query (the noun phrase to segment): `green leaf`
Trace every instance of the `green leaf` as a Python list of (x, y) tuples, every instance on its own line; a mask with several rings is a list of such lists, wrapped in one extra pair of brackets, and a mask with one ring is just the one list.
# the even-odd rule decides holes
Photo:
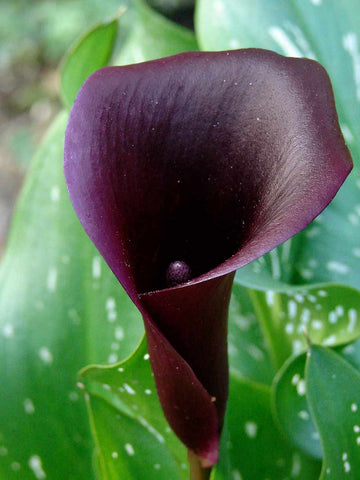
[(17, 207), (6, 252), (0, 271), (0, 382), (3, 387), (0, 391), (0, 479), (34, 479), (35, 471), (40, 479), (43, 471), (47, 478), (92, 479), (92, 444), (85, 407), (76, 389), (77, 372), (81, 367), (93, 362), (112, 363), (130, 354), (142, 335), (143, 329), (139, 314), (83, 231), (70, 203), (63, 176), (63, 137), (68, 115), (62, 112), (54, 123), (37, 155), (26, 182)]
[[(7, 251), (0, 270), (0, 362), (3, 367), (0, 371), (0, 382), (7, 387), (0, 390), (1, 417), (0, 422), (0, 478), (8, 480), (15, 478), (34, 480), (34, 476), (74, 480), (94, 478), (93, 447), (85, 407), (75, 387), (78, 370), (90, 363), (114, 363), (129, 355), (138, 343), (143, 333), (140, 315), (83, 231), (70, 203), (63, 176), (63, 138), (68, 115), (61, 113), (44, 142), (31, 169), (15, 214)], [(69, 107), (86, 71), (74, 61), (80, 53), (88, 68), (90, 44), (96, 37), (102, 45), (105, 32), (107, 46), (100, 56), (103, 63), (110, 50), (110, 39), (115, 37), (115, 26), (113, 21), (88, 35), (64, 68), (67, 72), (66, 89), (67, 103)], [(193, 34), (181, 30), (173, 47), (167, 43), (165, 50), (170, 54), (194, 44)], [(167, 37), (154, 29), (155, 40), (149, 37), (141, 39), (154, 46), (153, 53)], [(92, 70), (103, 65), (92, 63)], [(100, 424), (105, 417), (93, 420)], [(154, 455), (153, 464), (157, 463), (158, 455)], [(161, 20), (156, 26), (161, 30)]]
[[(99, 454), (99, 468), (103, 477), (107, 479), (125, 478), (129, 479), (146, 478), (149, 474), (149, 469), (154, 478), (172, 478), (182, 480), (188, 477), (185, 449), (169, 428), (161, 410), (148, 361), (143, 361), (146, 354), (144, 341), (138, 351), (121, 366), (108, 369), (100, 367), (90, 367), (82, 372), (82, 378), (88, 391), (88, 409), (91, 421), (92, 431)], [(123, 31), (122, 44), (116, 62), (123, 64), (136, 62), (173, 54), (197, 47), (193, 34), (158, 15), (140, 1), (136, 0), (132, 9), (128, 10), (121, 20), (121, 27)], [(103, 384), (111, 386), (111, 391), (104, 389)], [(113, 391), (119, 380), (119, 390)], [(137, 452), (138, 456), (132, 455), (131, 451)], [(119, 453), (117, 457), (111, 456), (115, 452)], [(117, 370), (126, 367), (126, 372)], [(137, 389), (141, 384), (141, 392)]]
[[(352, 341), (360, 336), (358, 313), (360, 278), (358, 274), (360, 262), (360, 175), (358, 165), (328, 209), (313, 222), (306, 230), (263, 257), (240, 270), (236, 276), (236, 283), (250, 288), (254, 312), (260, 323), (268, 345), (273, 368), (277, 371), (288, 357), (305, 350), (306, 346), (303, 330), (304, 325), (314, 341), (326, 345), (336, 345)], [(315, 57), (322, 62), (329, 71), (334, 87), (341, 124), (356, 162), (359, 158), (360, 122), (358, 112), (358, 83), (356, 79), (357, 38), (354, 32), (360, 31), (360, 6), (352, 0), (346, 0), (340, 3), (335, 0), (319, 1), (302, 0), (270, 2), (266, 0), (198, 0), (196, 16), (196, 32), (201, 49), (216, 50), (249, 47), (271, 48), (283, 54)]]
[(198, 49), (196, 40), (194, 34), (190, 31), (172, 22), (153, 10), (141, 0), (134, 0), (133, 4), (134, 8), (128, 10), (121, 20), (121, 26), (127, 33), (123, 40), (120, 50), (116, 58), (115, 63), (121, 65), (140, 62), (153, 59), (172, 55), (186, 51)]
[(328, 349), (314, 345), (310, 347), (306, 368), (307, 397), (311, 413), (319, 432), (324, 454), (324, 462), (320, 479), (337, 480), (343, 478), (357, 480), (359, 476), (360, 466), (360, 373), (336, 353)]
[[(127, 478), (142, 478), (144, 465), (137, 465), (131, 473), (124, 474), (132, 460), (123, 448), (130, 437), (136, 439), (131, 444), (134, 450), (138, 451), (140, 459), (147, 455), (143, 449), (146, 444), (138, 441), (139, 435), (127, 432), (137, 432), (139, 425), (146, 426), (157, 432), (166, 432), (166, 452), (162, 455), (164, 467), (160, 470), (173, 479), (179, 469), (183, 470), (187, 465), (185, 450), (169, 430), (159, 405), (149, 365), (144, 359), (146, 352), (144, 341), (138, 351), (123, 364), (108, 368), (98, 367), (90, 367), (84, 370), (81, 375), (89, 396), (89, 409), (92, 420), (94, 438), (96, 438), (103, 463), (103, 478), (116, 479), (123, 474)], [(260, 327), (252, 310), (251, 302), (246, 289), (235, 285), (231, 301), (229, 319), (229, 355), (232, 372), (240, 372), (250, 378), (270, 383), (273, 373)], [(228, 438), (225, 425), (222, 437), (219, 464), (213, 474), (217, 480), (230, 478), (230, 463), (226, 445)], [(170, 474), (169, 452), (183, 452)], [(110, 473), (112, 461), (108, 456), (118, 449), (122, 446), (116, 459), (117, 473)], [(125, 429), (120, 426), (124, 415), (132, 419), (132, 423), (127, 419)], [(107, 425), (119, 425), (118, 431), (114, 432)], [(148, 465), (157, 464), (149, 456)], [(105, 398), (107, 403), (99, 402), (98, 397)], [(109, 402), (115, 410), (109, 409)], [(110, 421), (110, 411), (114, 416)], [(169, 437), (174, 444), (169, 444)], [(94, 408), (94, 397), (97, 403)], [(139, 392), (138, 385), (142, 385)], [(160, 453), (156, 457), (160, 459)]]
[(233, 478), (229, 453), (229, 448), (228, 448), (230, 440), (229, 434), (228, 425), (227, 415), (226, 415), (223, 428), (221, 435), (219, 450), (219, 461), (211, 471), (210, 480), (227, 480)]
[[(150, 370), (145, 342), (143, 341), (136, 353), (125, 362), (111, 367), (89, 367), (80, 374), (86, 391), (94, 436), (97, 440), (103, 479), (110, 480), (124, 478), (145, 478), (150, 470), (153, 478), (188, 478), (185, 449), (169, 429), (161, 411)], [(212, 473), (212, 480), (238, 479), (263, 480), (264, 476), (270, 480), (284, 480), (291, 474), (296, 478), (309, 480), (318, 478), (320, 464), (305, 457), (297, 450), (292, 448), (285, 442), (271, 415), (270, 388), (252, 383), (231, 375), (231, 386), (227, 420), (221, 440), (221, 454), (219, 463)]]
[(233, 287), (229, 311), (229, 324), (228, 347), (230, 368), (233, 373), (253, 381), (264, 383), (270, 385), (275, 372), (269, 350), (269, 346), (265, 338), (259, 322), (256, 315), (249, 290), (235, 283)]
[(322, 451), (318, 433), (311, 417), (306, 397), (305, 367), (306, 353), (294, 358), (290, 359), (277, 374), (274, 380), (273, 387), (273, 408), (277, 419), (283, 431), (294, 446), (300, 449), (305, 453), (315, 458), (322, 459)]
[[(170, 478), (177, 479), (187, 479), (186, 475), (180, 470), (178, 465), (170, 455), (167, 447), (154, 440), (154, 436), (145, 429), (142, 425), (123, 414), (102, 398), (92, 395), (88, 400), (88, 407), (93, 429), (99, 442), (101, 480), (116, 480), (146, 478), (153, 478), (166, 480)], [(140, 449), (133, 446), (139, 444), (141, 438)]]
[(360, 242), (360, 171), (359, 167), (360, 149), (360, 122), (359, 111), (360, 89), (358, 70), (360, 39), (357, 34), (360, 30), (360, 5), (354, 0), (329, 0), (325, 1), (317, 0), (280, 0), (273, 2), (261, 0), (199, 0), (197, 7), (196, 27), (200, 48), (207, 50), (219, 50), (248, 47), (255, 47), (271, 49), (290, 56), (305, 56), (319, 60), (329, 72), (334, 88), (340, 122), (357, 166), (329, 208), (303, 232), (264, 258), (241, 270), (237, 280), (264, 288), (264, 282), (269, 287), (269, 275), (274, 278), (274, 289), (279, 283), (300, 284), (331, 282), (360, 288)]
[(174, 478), (175, 479), (187, 479), (187, 465), (185, 448), (170, 429), (164, 417), (158, 400), (149, 362), (149, 356), (147, 352), (145, 339), (136, 351), (126, 362), (109, 367), (91, 366), (81, 372), (81, 380), (87, 393), (88, 405), (92, 421), (92, 428), (99, 452), (103, 478), (111, 480), (146, 478), (148, 477), (162, 479)]
[[(306, 396), (305, 367), (306, 359), (306, 355), (303, 354), (288, 360), (274, 378), (273, 387), (273, 410), (281, 428), (293, 445), (299, 448), (307, 454), (316, 458), (322, 458), (322, 450), (318, 433), (311, 417)], [(336, 350), (339, 354), (359, 371), (360, 369), (360, 339), (344, 347), (337, 347)]]
[(276, 292), (272, 290), (266, 292), (255, 290), (250, 290), (255, 312), (262, 326), (271, 349), (271, 357), (277, 370), (289, 356), (298, 354), (306, 349), (306, 341), (304, 333), (304, 327), (314, 342), (332, 346), (343, 344), (353, 341), (360, 336), (360, 319), (358, 313), (358, 306), (360, 302), (360, 291), (340, 285), (329, 285), (309, 288), (289, 287), (285, 293)]
[(216, 467), (213, 479), (218, 480), (228, 479), (235, 480), (282, 480), (293, 478), (301, 480), (317, 480), (320, 469), (320, 463), (310, 459), (291, 447), (284, 439), (273, 419), (271, 409), (270, 388), (244, 380), (232, 374), (230, 393), (227, 414), (229, 436), (226, 443), (230, 459), (232, 476), (226, 476), (221, 463)]
[(70, 109), (80, 88), (86, 79), (95, 71), (107, 65), (110, 60), (116, 38), (118, 25), (117, 19), (98, 25), (92, 29), (81, 38), (68, 53), (65, 58), (61, 69), (61, 93), (65, 106)]
[(358, 340), (340, 349), (339, 350), (344, 359), (348, 362), (355, 368), (359, 371), (360, 371), (360, 339), (358, 339)]

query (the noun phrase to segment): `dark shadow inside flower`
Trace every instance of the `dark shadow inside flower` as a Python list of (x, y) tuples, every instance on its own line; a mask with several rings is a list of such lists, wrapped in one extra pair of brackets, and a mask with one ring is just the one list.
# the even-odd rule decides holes
[[(250, 49), (230, 52), (204, 53), (194, 52), (136, 65), (103, 69), (91, 76), (81, 89), (71, 113), (65, 142), (65, 173), (72, 202), (85, 229), (119, 280), (143, 314), (157, 388), (166, 416), (178, 436), (208, 465), (216, 463), (218, 439), (225, 409), (227, 394), (226, 318), (234, 270), (259, 257), (307, 226), (330, 202), (351, 169), (352, 163), (339, 128), (330, 82), (324, 69), (315, 62), (303, 59), (288, 59), (267, 51)], [(169, 284), (169, 266), (176, 261), (185, 262), (187, 271), (180, 280)]]
[[(218, 160), (219, 154), (214, 148), (206, 147), (198, 141), (198, 148), (194, 145), (183, 154), (185, 144), (172, 152), (151, 151), (148, 167), (143, 170), (144, 181), (130, 187), (134, 196), (128, 219), (129, 261), (134, 267), (134, 276), (137, 291), (142, 292), (157, 290), (166, 287), (166, 272), (172, 261), (181, 260), (191, 268), (191, 277), (195, 278), (219, 265), (239, 250), (249, 234), (259, 211), (257, 207), (261, 189), (260, 185), (246, 180), (246, 175), (242, 170), (230, 175), (229, 170)], [(157, 167), (160, 163), (165, 170), (159, 179)], [(166, 178), (166, 188), (165, 192), (162, 178)], [(238, 166), (234, 161), (236, 171)], [(128, 199), (129, 190), (126, 194)]]
[[(181, 98), (179, 93), (171, 104), (164, 92), (158, 91), (154, 107), (153, 92), (141, 100), (139, 116), (116, 119), (116, 136), (127, 137), (126, 145), (117, 153), (115, 177), (111, 179), (124, 203), (130, 205), (121, 227), (126, 228), (128, 259), (132, 266), (137, 291), (143, 292), (156, 290), (166, 287), (165, 273), (170, 263), (179, 258), (190, 266), (194, 278), (209, 271), (239, 251), (261, 211), (260, 201), (265, 187), (260, 174), (256, 174), (257, 156), (256, 146), (249, 145), (253, 151), (233, 152), (239, 148), (238, 134), (234, 137), (235, 123), (240, 133), (242, 128), (238, 120), (239, 114), (231, 111), (234, 107), (225, 105), (226, 114), (219, 112), (219, 99), (206, 105), (209, 92), (205, 88), (199, 97), (191, 101), (187, 96)], [(128, 145), (134, 145), (130, 150), (131, 154), (124, 151)]]

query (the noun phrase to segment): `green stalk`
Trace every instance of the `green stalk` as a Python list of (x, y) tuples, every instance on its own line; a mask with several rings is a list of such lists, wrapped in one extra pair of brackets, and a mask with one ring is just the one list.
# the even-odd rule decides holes
[(204, 468), (201, 466), (199, 458), (195, 455), (192, 451), (188, 450), (188, 458), (190, 470), (190, 480), (209, 480), (211, 471), (211, 468)]

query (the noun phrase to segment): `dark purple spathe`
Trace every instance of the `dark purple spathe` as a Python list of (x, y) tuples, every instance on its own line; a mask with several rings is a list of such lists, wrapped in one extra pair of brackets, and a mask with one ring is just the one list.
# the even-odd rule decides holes
[[(234, 270), (262, 255), (301, 230), (322, 211), (334, 196), (351, 169), (351, 159), (340, 132), (328, 75), (319, 64), (310, 60), (285, 58), (269, 51), (251, 49), (216, 53), (192, 52), (141, 64), (99, 70), (85, 82), (72, 109), (66, 134), (65, 151), (65, 174), (73, 205), (86, 231), (143, 315), (152, 365), (161, 403), (171, 426), (184, 443), (199, 456), (205, 466), (215, 464), (218, 452), (218, 441), (227, 399), (227, 362), (226, 319)], [(178, 260), (190, 270), (177, 282), (169, 266)]]

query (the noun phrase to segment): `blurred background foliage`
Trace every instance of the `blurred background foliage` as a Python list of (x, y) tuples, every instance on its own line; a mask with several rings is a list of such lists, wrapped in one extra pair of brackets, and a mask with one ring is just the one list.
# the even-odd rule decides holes
[[(122, 6), (131, 6), (132, 0), (60, 0), (0, 0), (0, 188), (0, 256), (3, 252), (12, 211), (23, 179), (34, 153), (36, 146), (60, 108), (59, 95), (59, 62), (69, 47), (90, 25), (98, 23), (112, 15)], [(193, 23), (193, 12), (194, 0), (147, 0), (149, 4), (170, 18), (191, 28)]]

